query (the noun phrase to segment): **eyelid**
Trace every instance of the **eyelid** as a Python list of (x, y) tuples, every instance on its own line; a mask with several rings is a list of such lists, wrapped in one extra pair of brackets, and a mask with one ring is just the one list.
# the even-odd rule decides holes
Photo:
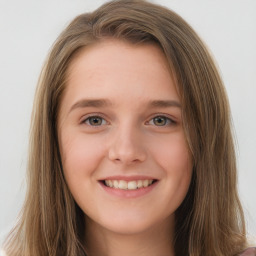
[[(103, 119), (106, 123), (106, 124), (110, 124), (109, 123), (104, 115), (100, 113), (92, 113), (84, 115), (81, 119), (80, 124), (85, 124), (85, 121), (90, 118), (93, 117), (98, 117)], [(86, 125), (91, 126), (93, 125), (89, 125), (88, 124)], [(102, 126), (101, 124), (100, 126)], [(96, 125), (95, 127), (97, 127)]]
[(158, 113), (160, 114), (154, 114), (152, 117), (151, 115), (150, 119), (145, 123), (149, 125), (152, 125), (148, 123), (154, 119), (154, 118), (159, 117), (163, 117), (170, 121), (170, 123), (168, 124), (166, 124), (162, 126), (158, 126), (154, 124), (151, 124), (157, 127), (165, 127), (170, 125), (174, 125), (178, 123), (177, 122), (174, 117), (169, 116), (171, 115), (166, 114)]
[[(168, 114), (159, 113), (152, 115), (148, 120), (147, 122), (146, 120), (146, 125), (151, 125), (148, 123), (154, 119), (154, 118), (159, 117), (163, 117), (169, 120), (170, 122), (169, 126), (170, 125), (174, 125), (178, 123), (178, 121), (173, 117)], [(106, 124), (103, 125), (109, 124), (108, 120), (107, 122), (107, 117), (105, 117), (105, 115), (101, 113), (90, 113), (85, 115), (81, 118), (80, 124), (85, 124), (85, 121), (91, 117), (99, 117), (106, 121)], [(169, 125), (164, 125), (161, 127), (165, 127)], [(162, 126), (157, 126), (160, 127)], [(89, 124), (88, 126), (90, 126)], [(102, 126), (101, 124), (100, 126)]]

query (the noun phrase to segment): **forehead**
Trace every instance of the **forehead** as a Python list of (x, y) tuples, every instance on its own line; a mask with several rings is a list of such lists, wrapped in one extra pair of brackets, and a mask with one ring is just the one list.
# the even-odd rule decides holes
[(115, 39), (104, 39), (81, 49), (76, 53), (68, 68), (68, 73), (69, 77), (73, 75), (79, 68), (83, 68), (90, 72), (95, 71), (100, 72), (100, 71), (104, 72), (108, 67), (112, 69), (114, 68), (117, 70), (121, 69), (122, 67), (126, 69), (134, 67), (134, 62), (137, 62), (136, 68), (140, 71), (156, 67), (156, 65), (161, 66), (164, 72), (170, 73), (169, 64), (161, 48), (155, 43), (147, 43), (133, 44), (123, 40)]
[(173, 100), (179, 100), (174, 80), (170, 72), (169, 65), (165, 56), (160, 47), (155, 44), (145, 44), (135, 45), (122, 41), (114, 39), (109, 39), (97, 43), (81, 50), (74, 58), (68, 70), (67, 88), (64, 97), (78, 100), (79, 97), (100, 98), (120, 99), (127, 98), (131, 101), (155, 97), (159, 97), (168, 100), (172, 97)]

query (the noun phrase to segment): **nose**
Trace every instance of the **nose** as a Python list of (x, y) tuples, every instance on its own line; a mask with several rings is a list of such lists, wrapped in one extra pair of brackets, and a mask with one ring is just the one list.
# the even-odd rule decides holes
[(126, 165), (130, 165), (130, 164), (142, 162), (146, 160), (147, 155), (145, 146), (143, 142), (143, 138), (142, 134), (138, 131), (138, 129), (130, 127), (130, 128), (126, 126), (122, 129), (123, 128), (119, 128), (111, 139), (108, 155), (109, 159), (114, 162)]

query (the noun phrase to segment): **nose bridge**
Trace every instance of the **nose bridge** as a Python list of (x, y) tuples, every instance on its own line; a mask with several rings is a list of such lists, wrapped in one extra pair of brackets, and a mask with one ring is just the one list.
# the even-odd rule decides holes
[(126, 164), (130, 164), (136, 162), (141, 162), (145, 160), (146, 158), (146, 151), (144, 147), (142, 132), (140, 128), (128, 122), (119, 125), (115, 128), (114, 135), (110, 144), (109, 153), (109, 157), (112, 161), (116, 161), (121, 162)]

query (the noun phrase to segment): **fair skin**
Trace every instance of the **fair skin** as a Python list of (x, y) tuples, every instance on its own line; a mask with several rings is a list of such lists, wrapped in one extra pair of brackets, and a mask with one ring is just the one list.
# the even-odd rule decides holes
[(143, 255), (168, 256), (174, 255), (172, 241), (174, 230), (174, 213), (185, 197), (189, 187), (192, 171), (191, 158), (184, 134), (182, 123), (182, 108), (178, 94), (165, 57), (160, 48), (152, 44), (134, 45), (117, 40), (107, 39), (84, 49), (77, 55), (69, 68), (67, 86), (61, 104), (58, 125), (58, 134), (65, 178), (75, 200), (85, 214), (86, 228), (86, 247), (90, 255), (117, 256)]

